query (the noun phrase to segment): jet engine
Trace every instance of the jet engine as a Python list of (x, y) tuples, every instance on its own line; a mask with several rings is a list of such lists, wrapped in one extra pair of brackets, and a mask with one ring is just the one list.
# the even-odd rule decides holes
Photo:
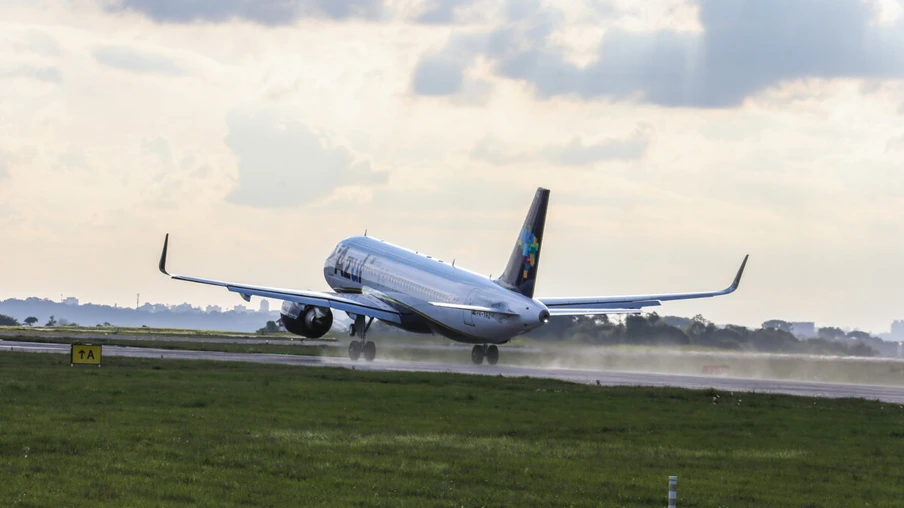
[(331, 328), (333, 321), (333, 316), (330, 308), (307, 305), (298, 311), (297, 317), (293, 317), (284, 313), (281, 313), (282, 322), (288, 332), (308, 338), (319, 338), (326, 334)]

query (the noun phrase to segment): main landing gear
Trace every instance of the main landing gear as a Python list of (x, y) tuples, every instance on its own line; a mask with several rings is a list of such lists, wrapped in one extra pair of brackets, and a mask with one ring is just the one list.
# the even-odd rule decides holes
[(495, 345), (475, 345), (472, 349), (471, 357), (474, 364), (478, 365), (482, 364), (484, 359), (486, 359), (489, 365), (495, 365), (498, 363), (499, 355), (498, 347)]
[(369, 329), (373, 321), (373, 316), (365, 323), (365, 316), (358, 314), (354, 323), (349, 326), (349, 335), (353, 337), (359, 336), (361, 340), (352, 340), (348, 348), (349, 358), (353, 361), (357, 361), (363, 353), (365, 361), (373, 361), (376, 355), (376, 347), (374, 341), (366, 341), (366, 333)]

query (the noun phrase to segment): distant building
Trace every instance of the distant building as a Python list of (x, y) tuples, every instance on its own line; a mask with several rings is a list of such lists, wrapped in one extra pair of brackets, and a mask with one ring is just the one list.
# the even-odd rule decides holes
[(247, 308), (243, 305), (239, 304), (234, 306), (233, 309), (234, 312), (247, 312)]
[(183, 313), (186, 312), (190, 312), (195, 309), (188, 303), (184, 303), (182, 304), (176, 305), (171, 307), (170, 310), (174, 312), (179, 312)]
[(807, 339), (817, 337), (817, 332), (816, 327), (814, 322), (791, 322), (791, 333), (799, 339)]
[(260, 312), (264, 313), (268, 313), (270, 309), (269, 301), (266, 299), (262, 299), (260, 305)]
[(78, 306), (79, 305), (79, 301), (77, 298), (73, 297), (68, 297), (64, 299), (63, 298), (62, 303), (66, 305)]
[(891, 328), (891, 332), (890, 336), (892, 340), (900, 341), (904, 339), (904, 320), (897, 320), (892, 323)]
[(209, 313), (220, 313), (222, 312), (222, 308), (218, 305), (210, 305), (206, 306), (206, 312)]

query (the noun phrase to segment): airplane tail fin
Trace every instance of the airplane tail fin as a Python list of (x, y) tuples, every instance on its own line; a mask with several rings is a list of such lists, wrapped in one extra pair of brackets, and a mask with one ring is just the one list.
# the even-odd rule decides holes
[(548, 205), (550, 190), (541, 187), (537, 189), (535, 196), (506, 267), (498, 282), (505, 287), (529, 297), (533, 298), (535, 282), (537, 273)]

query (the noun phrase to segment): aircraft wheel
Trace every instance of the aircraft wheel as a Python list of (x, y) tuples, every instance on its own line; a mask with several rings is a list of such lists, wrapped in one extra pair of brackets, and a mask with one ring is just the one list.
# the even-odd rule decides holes
[(496, 365), (498, 361), (499, 357), (499, 353), (497, 345), (490, 345), (486, 351), (486, 359), (489, 365)]
[(348, 349), (349, 357), (352, 361), (357, 361), (361, 355), (362, 349), (360, 342), (361, 341), (353, 340), (349, 345)]
[(475, 345), (472, 349), (471, 357), (474, 364), (479, 365), (483, 363), (484, 357), (484, 347), (481, 345)]
[(376, 347), (374, 341), (366, 341), (363, 346), (363, 354), (366, 361), (373, 361), (375, 357), (376, 353)]

